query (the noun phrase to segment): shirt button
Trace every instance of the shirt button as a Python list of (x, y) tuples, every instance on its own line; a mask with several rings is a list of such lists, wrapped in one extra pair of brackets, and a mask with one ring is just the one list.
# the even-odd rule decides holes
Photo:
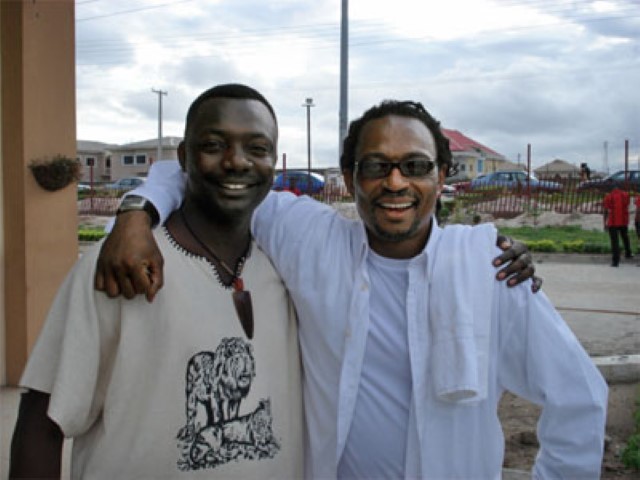
[(368, 289), (368, 285), (365, 283), (364, 282), (361, 286), (361, 291), (367, 291)]

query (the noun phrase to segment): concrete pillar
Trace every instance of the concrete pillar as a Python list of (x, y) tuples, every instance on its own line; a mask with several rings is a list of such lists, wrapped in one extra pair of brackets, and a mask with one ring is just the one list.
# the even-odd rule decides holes
[(0, 46), (2, 50), (1, 87), (2, 126), (1, 147), (3, 212), (4, 270), (5, 376), (2, 383), (15, 385), (18, 381), (31, 348), (36, 339), (56, 291), (78, 255), (76, 191), (74, 183), (56, 192), (44, 191), (35, 181), (28, 167), (32, 160), (61, 154), (75, 158), (75, 24), (73, 0), (41, 1), (3, 0), (0, 4)]

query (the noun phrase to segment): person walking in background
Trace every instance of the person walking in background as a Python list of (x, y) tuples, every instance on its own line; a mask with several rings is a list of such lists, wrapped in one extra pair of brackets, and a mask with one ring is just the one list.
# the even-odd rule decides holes
[(590, 180), (590, 175), (591, 171), (587, 164), (588, 163), (581, 163), (580, 171), (581, 177), (581, 181), (586, 181)]
[[(618, 238), (619, 234), (622, 238), (625, 252), (625, 258), (633, 258), (628, 235), (629, 214), (628, 209), (630, 202), (629, 194), (617, 188), (615, 188), (604, 197), (604, 227), (608, 232), (610, 237), (612, 254), (612, 267), (618, 267), (620, 258), (620, 248)], [(638, 218), (636, 212), (636, 219)]]

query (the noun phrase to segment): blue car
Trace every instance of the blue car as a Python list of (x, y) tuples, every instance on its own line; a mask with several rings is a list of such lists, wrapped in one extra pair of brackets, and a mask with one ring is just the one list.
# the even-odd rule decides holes
[[(310, 175), (307, 171), (294, 170), (288, 171), (278, 174), (275, 178), (271, 189), (279, 191), (286, 190), (304, 194), (313, 194), (322, 192), (324, 190), (325, 180), (323, 176), (312, 171)], [(311, 179), (310, 189), (308, 188), (309, 178)]]
[(104, 189), (119, 192), (126, 192), (130, 190), (134, 189), (143, 184), (147, 179), (143, 177), (125, 177), (127, 178), (122, 178), (104, 186)]
[[(519, 188), (523, 189), (527, 188), (527, 173), (523, 171), (498, 171), (481, 174), (470, 182), (469, 190), (492, 189), (496, 188), (510, 190)], [(562, 185), (556, 182), (544, 180), (539, 180), (532, 175), (529, 175), (528, 185), (532, 191), (558, 191), (562, 190)]]

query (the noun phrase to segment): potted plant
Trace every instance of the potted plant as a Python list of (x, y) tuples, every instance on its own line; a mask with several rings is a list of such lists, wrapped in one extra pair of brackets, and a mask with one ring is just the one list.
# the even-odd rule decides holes
[(81, 166), (79, 161), (60, 154), (50, 158), (38, 159), (34, 160), (30, 163), (29, 167), (39, 185), (46, 190), (51, 191), (55, 191), (64, 188), (72, 182), (77, 182), (81, 176)]

